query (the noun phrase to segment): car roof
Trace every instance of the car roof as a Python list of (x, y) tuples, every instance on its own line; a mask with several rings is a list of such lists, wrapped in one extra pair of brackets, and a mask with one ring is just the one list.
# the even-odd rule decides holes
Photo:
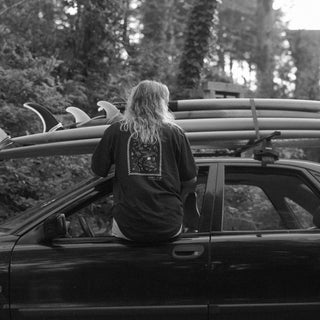
[[(206, 157), (202, 157), (196, 158), (196, 163), (199, 165), (211, 164), (216, 163), (227, 163), (230, 165), (234, 164), (235, 165), (261, 166), (261, 161), (250, 158), (234, 157)], [(273, 164), (267, 166), (287, 167), (287, 166), (300, 168), (304, 168), (309, 170), (320, 171), (320, 164), (312, 161), (304, 160), (279, 159)]]

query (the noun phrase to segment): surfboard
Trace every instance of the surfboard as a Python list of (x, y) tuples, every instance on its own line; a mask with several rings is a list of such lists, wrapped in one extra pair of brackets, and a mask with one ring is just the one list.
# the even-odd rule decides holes
[[(213, 118), (252, 118), (252, 110), (246, 110), (228, 109), (226, 110), (208, 110), (186, 111), (179, 111), (173, 112), (174, 116), (176, 120), (185, 119), (190, 119)], [(259, 118), (320, 118), (320, 112), (295, 111), (281, 110), (256, 110), (256, 116)]]
[[(176, 123), (184, 129), (192, 147), (205, 146), (213, 148), (225, 148), (243, 145), (250, 141), (262, 136), (268, 136), (276, 130), (281, 131), (281, 136), (274, 139), (273, 143), (298, 147), (311, 145), (316, 148), (320, 146), (320, 120), (319, 116), (320, 106), (320, 101), (261, 99), (254, 99), (255, 108), (254, 114), (252, 108), (252, 99), (212, 99), (208, 100), (183, 100), (176, 102), (175, 107), (177, 111), (174, 111), (177, 116)], [(106, 122), (119, 114), (119, 110), (107, 102), (102, 101), (98, 103), (99, 111), (104, 111), (105, 115), (91, 118), (81, 110), (76, 108), (67, 110), (74, 116), (76, 125), (73, 129), (63, 128), (52, 118), (52, 114), (38, 105), (28, 104), (30, 110), (37, 113), (44, 123), (45, 132), (8, 139), (0, 152), (0, 159), (16, 157), (33, 157), (38, 155), (78, 154), (91, 153), (107, 127)], [(11, 148), (7, 147), (11, 142)], [(196, 113), (201, 115), (196, 117)]]
[(40, 133), (11, 138), (11, 141), (16, 145), (29, 145), (36, 144), (49, 143), (63, 141), (67, 141), (87, 139), (101, 138), (103, 133), (108, 126), (94, 126), (92, 127), (83, 127), (72, 129), (50, 132)]
[(320, 101), (301, 100), (287, 99), (263, 99), (259, 98), (255, 99), (243, 98), (239, 98), (235, 99), (198, 99), (170, 101), (169, 106), (170, 110), (174, 112), (179, 111), (187, 111), (210, 110), (226, 110), (231, 109), (246, 110), (250, 110), (253, 104), (256, 109), (259, 110), (263, 109), (266, 110), (284, 110), (297, 111), (320, 112)]
[(109, 124), (120, 114), (120, 110), (112, 104), (106, 101), (97, 101), (98, 111), (104, 111), (104, 115), (99, 115), (95, 117), (91, 118), (86, 112), (76, 107), (70, 107), (66, 108), (66, 112), (70, 113), (74, 118), (75, 121), (72, 125), (64, 126), (49, 109), (41, 105), (36, 103), (30, 102), (23, 104), (24, 107), (34, 112), (39, 118), (42, 123), (43, 127), (43, 132), (50, 132), (63, 129), (70, 129), (85, 126), (89, 126), (104, 125)]
[[(169, 102), (169, 106), (177, 120), (188, 119), (221, 118), (253, 118), (253, 111), (255, 112), (255, 116), (259, 118), (320, 118), (320, 101), (314, 101), (285, 99), (198, 99), (194, 100), (182, 100)], [(47, 108), (35, 103), (27, 103), (23, 105), (37, 114), (43, 124), (43, 132), (47, 132), (71, 128), (96, 126), (109, 124), (116, 116), (120, 114), (120, 110), (112, 104), (106, 101), (98, 101), (98, 111), (104, 111), (104, 115), (100, 115), (92, 118), (81, 109), (74, 107), (69, 107), (65, 110), (74, 116), (75, 122), (70, 126), (63, 126)]]
[[(0, 151), (0, 160), (3, 160), (15, 158), (20, 158), (65, 155), (91, 154), (100, 140), (100, 138), (93, 138), (91, 139), (71, 140), (54, 142), (4, 149)], [(256, 139), (255, 131), (247, 131), (243, 132), (235, 131), (230, 131), (226, 132), (195, 132), (187, 133), (187, 136), (191, 144), (193, 150), (205, 149), (218, 150), (235, 149), (247, 145), (249, 141)], [(319, 131), (305, 131), (301, 133), (307, 138), (300, 139), (300, 133), (296, 131), (282, 131), (280, 137), (276, 137), (272, 140), (272, 144), (276, 147), (315, 148), (320, 148), (320, 135)], [(273, 131), (261, 131), (261, 135), (265, 137), (271, 135)]]
[[(202, 132), (201, 138), (207, 135), (212, 138), (214, 133), (222, 139), (224, 136), (228, 136), (228, 132), (234, 132), (237, 139), (248, 131), (255, 131), (257, 136), (257, 131), (253, 119), (249, 118), (222, 118), (216, 119), (184, 119), (176, 120), (176, 123), (183, 128), (186, 133), (189, 134), (195, 132), (197, 136)], [(84, 127), (66, 130), (62, 130), (35, 134), (12, 138), (11, 141), (17, 145), (26, 145), (46, 143), (62, 141), (88, 139), (100, 138), (108, 125), (98, 126)], [(293, 118), (286, 119), (284, 118), (262, 118), (258, 120), (258, 126), (260, 134), (264, 131), (268, 131), (268, 132), (276, 130), (283, 132), (295, 132), (295, 138), (304, 138), (305, 132), (320, 132), (320, 119), (301, 118), (303, 119)]]
[(76, 107), (67, 107), (66, 110), (68, 113), (72, 114), (75, 120), (75, 124), (82, 123), (84, 123), (91, 120), (90, 116), (87, 113), (80, 109)]
[[(64, 141), (52, 143), (33, 145), (29, 146), (17, 147), (10, 149), (5, 149), (0, 151), (0, 160), (20, 158), (29, 158), (64, 155), (69, 155), (92, 154), (96, 146), (100, 139), (82, 139), (84, 140), (68, 141)], [(199, 152), (199, 150), (219, 150), (220, 156), (224, 155), (227, 156), (231, 155), (222, 151), (227, 150), (233, 150), (247, 145), (250, 140), (246, 140), (241, 136), (239, 140), (235, 140), (236, 135), (231, 133), (228, 137), (232, 140), (219, 139), (222, 137), (216, 136), (214, 137), (220, 140), (215, 141), (210, 138), (201, 139), (201, 136), (194, 137), (191, 142), (192, 149)], [(276, 147), (307, 148), (320, 149), (320, 137), (317, 138), (301, 139), (300, 138), (287, 140), (286, 139), (280, 140), (273, 140), (272, 145)], [(248, 133), (245, 136), (254, 138), (254, 132)], [(311, 132), (310, 136), (315, 137)], [(288, 134), (289, 137), (295, 136)]]
[(98, 111), (104, 111), (104, 115), (97, 116), (93, 118), (90, 118), (90, 116), (82, 110), (76, 107), (69, 107), (65, 110), (70, 113), (74, 116), (75, 122), (75, 124), (71, 127), (83, 127), (103, 125), (109, 124), (120, 114), (120, 110), (112, 104), (106, 101), (97, 101)]
[(39, 118), (43, 126), (43, 132), (48, 132), (57, 130), (62, 128), (63, 126), (61, 122), (57, 120), (55, 116), (52, 114), (50, 110), (43, 106), (39, 104), (32, 102), (28, 102), (23, 104), (23, 108), (24, 107), (34, 112)]
[[(241, 131), (255, 129), (255, 124), (252, 118), (222, 118), (218, 119), (186, 119), (176, 120), (176, 123), (187, 132), (206, 131)], [(289, 118), (262, 118), (258, 120), (258, 124), (259, 130), (320, 130), (320, 119), (311, 119)]]
[(47, 143), (38, 145), (25, 146), (21, 147), (17, 147), (10, 149), (5, 149), (0, 151), (0, 160), (4, 160), (20, 158), (30, 158), (50, 156), (66, 155), (70, 155), (89, 154), (93, 152), (95, 147), (100, 139), (82, 139), (84, 140), (68, 141), (63, 141), (51, 143)]
[[(249, 110), (237, 110), (231, 109), (229, 110), (209, 110), (187, 111), (181, 111), (173, 112), (174, 116), (176, 120), (191, 119), (218, 118), (252, 118), (252, 112)], [(258, 118), (312, 118), (310, 119), (319, 118), (320, 120), (320, 113), (314, 112), (293, 111), (281, 110), (257, 110), (256, 113)], [(74, 127), (85, 127), (94, 126), (105, 125), (111, 122), (104, 116), (99, 116), (83, 122), (77, 122)]]

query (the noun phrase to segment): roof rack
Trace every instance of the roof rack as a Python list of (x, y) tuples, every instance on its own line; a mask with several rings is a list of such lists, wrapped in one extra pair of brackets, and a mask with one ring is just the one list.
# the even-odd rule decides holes
[(208, 152), (199, 152), (195, 151), (193, 156), (199, 157), (203, 157), (208, 156), (215, 157), (228, 156), (239, 157), (245, 152), (249, 150), (254, 149), (254, 158), (257, 160), (262, 161), (264, 165), (268, 163), (273, 163), (274, 161), (279, 159), (278, 153), (275, 149), (271, 142), (272, 139), (281, 135), (281, 131), (274, 131), (272, 134), (265, 136), (259, 138), (252, 141), (248, 141), (247, 144), (242, 146), (235, 149), (222, 149), (212, 150)]

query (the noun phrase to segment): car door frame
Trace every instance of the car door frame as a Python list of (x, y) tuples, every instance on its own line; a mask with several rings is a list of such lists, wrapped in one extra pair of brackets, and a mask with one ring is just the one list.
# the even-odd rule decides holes
[[(206, 297), (205, 301), (200, 305), (191, 300), (188, 305), (178, 303), (175, 305), (149, 305), (145, 307), (141, 306), (101, 306), (97, 308), (90, 306), (81, 308), (69, 306), (63, 309), (60, 303), (52, 307), (48, 305), (44, 304), (40, 306), (15, 303), (15, 297), (12, 291), (11, 292), (12, 297), (11, 301), (12, 315), (12, 319), (19, 319), (25, 317), (36, 319), (44, 317), (53, 318), (57, 316), (61, 316), (70, 317), (78, 312), (81, 319), (85, 319), (88, 314), (97, 318), (102, 317), (107, 315), (120, 316), (124, 319), (134, 316), (139, 317), (145, 316), (147, 318), (151, 316), (155, 319), (157, 314), (162, 314), (160, 316), (170, 320), (170, 314), (174, 319), (183, 318), (187, 313), (190, 319), (194, 317), (196, 319), (207, 319), (209, 302), (206, 285), (207, 283), (209, 260), (210, 224), (215, 191), (211, 184), (215, 179), (216, 169), (216, 165), (206, 164), (209, 168), (207, 183), (203, 201), (201, 225), (205, 227), (197, 233), (184, 234), (177, 240), (170, 243), (170, 255), (175, 253), (176, 264), (175, 268), (183, 270), (183, 258), (186, 261), (192, 261), (193, 257), (183, 255), (190, 255), (190, 251), (194, 250), (194, 255), (202, 255), (207, 256), (203, 264), (203, 271), (206, 273), (205, 278), (202, 282)], [(112, 238), (106, 239), (58, 239), (51, 244), (44, 245), (41, 243), (32, 243), (32, 239), (38, 238), (32, 234), (42, 225), (43, 221), (33, 222), (32, 230), (20, 231), (21, 239), (17, 243), (14, 249), (11, 264), (11, 273), (12, 281), (11, 290), (16, 290), (22, 287), (28, 283), (15, 283), (14, 274), (16, 270), (24, 270), (25, 276), (29, 275), (27, 269), (23, 266), (24, 262), (30, 270), (37, 270), (37, 265), (30, 266), (27, 262), (28, 252), (42, 252), (43, 257), (37, 262), (44, 267), (46, 256), (45, 252), (50, 252), (56, 254), (65, 250), (71, 250), (78, 244), (85, 248), (94, 245), (106, 248), (109, 246), (114, 248), (115, 246), (127, 253), (130, 253), (130, 248), (137, 248), (136, 244)], [(55, 262), (51, 260), (51, 266), (47, 265), (48, 271), (53, 272), (55, 266), (61, 264), (61, 269), (66, 267), (66, 262), (58, 259)], [(201, 243), (206, 242), (204, 252), (201, 252)], [(88, 193), (88, 190), (83, 190), (84, 195)], [(46, 218), (51, 215), (45, 214)], [(204, 224), (209, 222), (208, 227)], [(62, 210), (61, 205), (58, 210)], [(28, 234), (33, 236), (28, 238)], [(146, 254), (148, 249), (144, 249)], [(63, 279), (68, 279), (64, 275)]]
[[(250, 167), (254, 166), (258, 167), (262, 165), (258, 162), (256, 163), (243, 161), (241, 162), (229, 160), (231, 161), (219, 161), (217, 169), (217, 182), (211, 230), (211, 245), (210, 278), (213, 272), (218, 272), (223, 269), (223, 261), (215, 258), (215, 241), (222, 242), (229, 246), (237, 245), (237, 238), (242, 240), (239, 242), (243, 244), (251, 240), (258, 241), (263, 241), (264, 237), (268, 241), (276, 241), (280, 238), (289, 245), (295, 243), (300, 244), (307, 240), (320, 243), (320, 231), (307, 233), (301, 232), (298, 230), (293, 230), (288, 232), (284, 230), (276, 231), (222, 231), (224, 192), (225, 170), (226, 166)], [(281, 303), (269, 302), (271, 303), (261, 303), (240, 301), (236, 302), (220, 301), (216, 302), (212, 296), (210, 296), (209, 319), (219, 319), (221, 315), (223, 319), (246, 319), (254, 314), (263, 314), (266, 319), (272, 319), (276, 315), (280, 317), (296, 319), (295, 316), (297, 317), (305, 315), (305, 317), (316, 315), (320, 310), (320, 303), (317, 301), (295, 301), (286, 303), (282, 301)], [(311, 188), (314, 191), (320, 196), (319, 192), (320, 188), (320, 182), (305, 168), (293, 165), (291, 166), (287, 165), (275, 166), (279, 168), (294, 170), (306, 177)], [(214, 289), (214, 283), (211, 283), (210, 292)]]

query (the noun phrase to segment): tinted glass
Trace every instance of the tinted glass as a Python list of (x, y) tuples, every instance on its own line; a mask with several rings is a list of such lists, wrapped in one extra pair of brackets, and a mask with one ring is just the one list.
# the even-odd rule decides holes
[(91, 237), (89, 236), (100, 237), (107, 236), (111, 235), (112, 221), (112, 211), (111, 211), (113, 204), (113, 194), (108, 194), (110, 195), (105, 195), (94, 201), (79, 208), (74, 212), (67, 214), (66, 219), (70, 222), (68, 230), (70, 237), (74, 238), (83, 237)]
[[(102, 237), (111, 235), (112, 219), (113, 193), (102, 192), (85, 200), (84, 198), (83, 201), (77, 205), (64, 212), (69, 223), (69, 236), (73, 238), (86, 237)], [(198, 231), (203, 199), (205, 193), (209, 168), (210, 167), (200, 167), (198, 171), (198, 176), (196, 188), (194, 196), (190, 197), (184, 205), (184, 225), (183, 232), (194, 232)]]
[(293, 229), (306, 229), (316, 227), (320, 227), (319, 219), (320, 211), (320, 200), (303, 175), (297, 171), (293, 170), (285, 170), (261, 167), (262, 168), (227, 167), (225, 173), (224, 202), (223, 225), (223, 230), (270, 230)]
[(206, 190), (209, 167), (207, 166), (200, 166), (198, 169), (197, 182), (194, 197), (192, 194), (185, 200), (184, 205), (184, 226), (183, 231), (184, 233), (189, 232), (197, 232), (199, 229), (200, 218), (202, 209), (204, 195)]

